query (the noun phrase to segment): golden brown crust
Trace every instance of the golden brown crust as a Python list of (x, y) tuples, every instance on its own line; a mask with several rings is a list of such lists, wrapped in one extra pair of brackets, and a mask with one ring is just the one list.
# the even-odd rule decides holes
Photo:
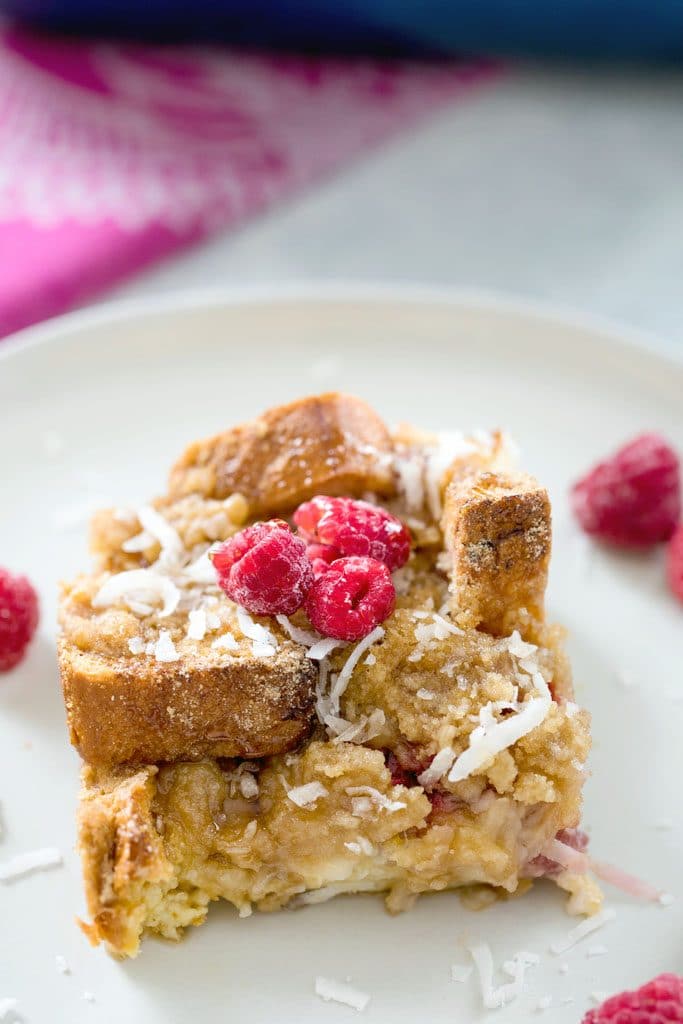
[(59, 644), (59, 662), (71, 741), (88, 763), (106, 765), (141, 763), (146, 764), (207, 757), (261, 757), (294, 749), (310, 734), (314, 716), (315, 666), (293, 645), (280, 648), (275, 658), (234, 658), (223, 664), (189, 663), (184, 660), (171, 664), (156, 663), (153, 659), (111, 659), (80, 650), (62, 639)]
[(470, 628), (479, 627), (495, 635), (507, 635), (515, 628), (526, 631), (531, 621), (542, 621), (544, 616), (544, 599), (551, 546), (551, 509), (547, 492), (532, 478), (526, 475), (485, 472), (453, 479), (446, 490), (442, 523), (446, 547), (452, 559), (452, 577), (453, 615), (459, 625)]
[(253, 518), (285, 512), (318, 493), (355, 496), (370, 491), (385, 495), (393, 493), (396, 484), (388, 461), (377, 457), (392, 452), (392, 442), (385, 424), (368, 405), (354, 397), (337, 392), (302, 399), (265, 412), (259, 419), (190, 445), (170, 473), (169, 494), (172, 500), (195, 492), (213, 500), (224, 498), (236, 491), (245, 495)]
[(81, 923), (82, 929), (94, 946), (104, 939), (112, 952), (122, 956), (131, 956), (136, 952), (145, 911), (141, 896), (142, 886), (151, 883), (162, 883), (172, 876), (172, 867), (165, 857), (161, 840), (152, 822), (151, 805), (155, 789), (154, 778), (158, 770), (150, 765), (131, 775), (105, 777), (86, 766), (83, 772), (83, 784), (78, 814), (79, 850), (81, 854), (86, 900), (92, 924)]

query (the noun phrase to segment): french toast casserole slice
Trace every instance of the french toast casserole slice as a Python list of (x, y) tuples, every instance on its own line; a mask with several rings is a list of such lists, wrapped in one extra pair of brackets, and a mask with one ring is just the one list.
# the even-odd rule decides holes
[[(405, 909), (421, 893), (460, 887), (475, 902), (497, 893), (522, 893), (536, 876), (547, 875), (568, 891), (571, 912), (594, 913), (601, 893), (589, 877), (564, 868), (550, 857), (555, 837), (576, 846), (589, 737), (589, 715), (576, 705), (561, 630), (545, 622), (544, 597), (551, 543), (550, 503), (544, 488), (517, 468), (502, 434), (428, 434), (403, 426), (391, 432), (364, 402), (332, 393), (271, 410), (258, 420), (192, 446), (172, 469), (168, 494), (142, 510), (108, 510), (95, 517), (91, 536), (98, 570), (62, 588), (60, 664), (71, 737), (85, 761), (79, 812), (79, 839), (91, 922), (84, 930), (116, 955), (135, 955), (145, 931), (177, 939), (188, 925), (202, 923), (211, 900), (227, 899), (243, 914), (327, 900), (338, 893), (385, 892), (390, 911)], [(221, 591), (208, 551), (256, 520), (290, 517), (298, 505), (319, 494), (361, 498), (391, 512), (411, 529), (409, 561), (393, 573), (396, 606), (388, 618), (357, 643), (322, 639), (301, 611), (275, 617), (250, 615)]]

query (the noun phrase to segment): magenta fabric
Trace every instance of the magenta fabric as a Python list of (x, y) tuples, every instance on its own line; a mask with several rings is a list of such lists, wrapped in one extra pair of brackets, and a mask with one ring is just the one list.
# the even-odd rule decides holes
[(0, 337), (72, 307), (143, 267), (214, 232), (227, 229), (333, 170), (374, 144), (403, 130), (495, 73), (493, 64), (474, 61), (439, 65), (258, 55), (195, 47), (153, 47), (51, 38), (10, 27), (0, 27)]

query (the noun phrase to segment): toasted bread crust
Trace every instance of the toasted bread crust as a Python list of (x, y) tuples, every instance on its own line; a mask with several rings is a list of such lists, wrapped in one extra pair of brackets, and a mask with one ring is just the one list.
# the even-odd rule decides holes
[(495, 635), (506, 635), (517, 627), (524, 635), (530, 622), (544, 619), (544, 599), (551, 546), (551, 509), (547, 492), (532, 477), (522, 474), (504, 474), (484, 472), (464, 477), (454, 477), (446, 491), (442, 524), (447, 549), (452, 557), (451, 591), (453, 598), (453, 615), (459, 625), (469, 628), (481, 628)]
[(102, 765), (159, 763), (181, 759), (192, 760), (207, 757), (262, 757), (295, 749), (310, 733), (313, 724), (315, 667), (294, 645), (279, 650), (275, 658), (247, 658), (218, 665), (175, 663), (170, 665), (148, 660), (141, 664), (132, 659), (112, 659), (81, 651), (63, 639), (59, 642), (59, 663), (71, 741), (87, 763)]
[(83, 782), (78, 811), (78, 832), (87, 907), (93, 923), (78, 922), (93, 946), (105, 940), (111, 952), (119, 956), (132, 956), (137, 952), (140, 928), (145, 916), (145, 907), (139, 896), (144, 883), (155, 882), (161, 884), (172, 876), (172, 867), (166, 858), (160, 837), (152, 823), (152, 801), (155, 790), (154, 779), (159, 769), (149, 765), (131, 775), (107, 776), (86, 766), (83, 771)]
[(222, 499), (237, 491), (247, 498), (251, 516), (256, 518), (288, 511), (318, 493), (354, 496), (370, 491), (389, 496), (396, 488), (389, 461), (377, 457), (392, 452), (391, 438), (384, 423), (370, 407), (357, 398), (337, 392), (302, 399), (266, 412), (258, 419), (191, 445), (170, 472), (169, 495), (172, 500), (195, 492), (212, 499)]

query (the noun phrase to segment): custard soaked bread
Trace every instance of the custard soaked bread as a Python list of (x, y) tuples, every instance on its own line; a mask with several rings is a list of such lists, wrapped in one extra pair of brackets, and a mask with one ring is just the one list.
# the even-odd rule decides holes
[[(403, 427), (391, 434), (365, 405), (347, 396), (327, 395), (268, 412), (255, 423), (191, 447), (172, 472), (170, 494), (136, 513), (103, 513), (93, 526), (98, 572), (65, 587), (62, 602), (61, 666), (72, 737), (86, 759), (78, 825), (89, 912), (88, 935), (118, 955), (134, 955), (145, 931), (177, 939), (185, 926), (201, 923), (212, 899), (231, 901), (242, 913), (321, 901), (344, 892), (385, 891), (390, 911), (404, 910), (419, 893), (451, 888), (520, 894), (542, 873), (570, 892), (570, 910), (589, 914), (598, 908), (601, 894), (587, 876), (562, 867), (561, 851), (575, 842), (589, 742), (589, 716), (576, 705), (560, 630), (546, 625), (543, 600), (550, 549), (550, 511), (546, 491), (516, 470), (502, 435), (434, 435)], [(278, 610), (291, 580), (302, 582), (302, 595), (286, 614)]]
[(249, 520), (289, 510), (317, 492), (359, 494), (374, 490), (389, 493), (395, 489), (389, 432), (377, 415), (359, 399), (333, 394), (299, 401), (268, 412), (257, 420), (190, 447), (171, 474), (169, 495), (140, 510), (104, 510), (94, 516), (90, 543), (102, 573), (77, 579), (63, 587), (60, 614), (59, 662), (71, 740), (86, 761), (99, 764), (142, 763), (206, 757), (259, 757), (292, 749), (310, 733), (314, 717), (314, 665), (278, 624), (237, 623), (235, 607), (223, 600), (206, 553), (211, 543), (227, 539)]

